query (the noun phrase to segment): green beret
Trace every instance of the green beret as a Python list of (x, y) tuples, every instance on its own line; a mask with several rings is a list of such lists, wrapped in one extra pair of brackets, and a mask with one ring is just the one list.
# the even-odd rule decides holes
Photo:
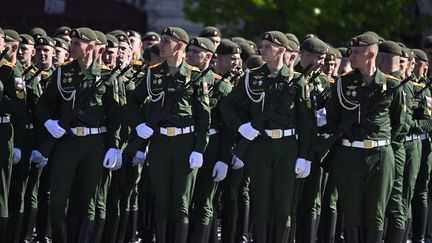
[(300, 50), (300, 45), (295, 42), (295, 41), (288, 39), (288, 42), (287, 43), (290, 48), (287, 50), (294, 52), (299, 52)]
[(304, 36), (302, 43), (303, 42), (308, 39), (311, 38), (317, 38), (319, 37), (315, 34), (311, 33), (307, 34)]
[(117, 48), (119, 44), (119, 42), (117, 38), (113, 35), (109, 34), (106, 35), (107, 41), (107, 48)]
[(401, 57), (408, 58), (410, 60), (412, 60), (414, 57), (414, 55), (411, 49), (406, 47), (401, 47), (401, 51), (402, 51)]
[(136, 37), (140, 39), (141, 39), (141, 34), (136, 31), (132, 30), (127, 30), (126, 33), (128, 37)]
[(248, 41), (245, 39), (245, 38), (237, 36), (238, 37), (231, 37), (230, 39), (234, 42), (238, 44), (244, 42)]
[(127, 36), (126, 32), (125, 32), (122, 30), (113, 30), (107, 33), (108, 34), (113, 35), (114, 36), (118, 36), (116, 35), (122, 34)]
[(179, 27), (165, 27), (161, 33), (161, 35), (167, 35), (172, 37), (187, 44), (189, 41), (189, 37), (186, 31), (183, 29)]
[(392, 54), (395, 55), (402, 56), (402, 49), (396, 42), (388, 40), (389, 41), (385, 41), (379, 44), (379, 52), (384, 53)]
[(5, 29), (4, 31), (5, 37), (5, 41), (8, 42), (20, 42), (21, 40), (20, 36), (15, 30), (9, 29)]
[(222, 39), (219, 45), (216, 50), (216, 53), (222, 55), (228, 55), (237, 54), (241, 54), (241, 49), (239, 45), (232, 41), (228, 39)]
[(55, 43), (55, 47), (59, 47), (63, 49), (64, 49), (69, 52), (70, 51), (70, 47), (69, 43), (64, 40), (65, 39), (59, 38), (54, 38)]
[(329, 49), (327, 53), (326, 54), (325, 61), (334, 61), (339, 58), (339, 53), (340, 53), (336, 48), (332, 47), (329, 46)]
[(430, 35), (426, 37), (425, 38), (422, 42), (422, 48), (432, 48), (432, 35)]
[(222, 36), (220, 31), (217, 27), (211, 26), (207, 26), (200, 32), (199, 36), (202, 37), (220, 37)]
[(40, 37), (42, 36), (46, 36), (47, 34), (45, 30), (39, 27), (34, 27), (36, 28), (31, 29), (29, 33), (35, 40)]
[(27, 34), (20, 34), (21, 42), (21, 44), (32, 45), (36, 44), (35, 43), (35, 41), (33, 37)]
[(250, 56), (255, 55), (256, 53), (252, 46), (248, 43), (244, 42), (237, 45), (241, 48), (241, 55), (240, 55), (242, 60), (248, 60)]
[(288, 39), (289, 40), (293, 41), (294, 42), (299, 46), (300, 46), (300, 43), (296, 35), (292, 33), (285, 33), (285, 35)]
[(120, 33), (114, 36), (118, 39), (119, 44), (121, 42), (125, 42), (130, 45), (130, 41), (126, 33)]
[(196, 37), (192, 39), (191, 39), (189, 43), (189, 45), (198, 47), (207, 51), (214, 53), (216, 49), (215, 46), (212, 41), (211, 42), (208, 38), (200, 37)]
[(253, 49), (256, 54), (258, 52), (258, 48), (256, 44), (254, 44), (256, 43), (250, 40), (246, 40), (246, 43), (250, 45)]
[(321, 40), (317, 38), (311, 37), (313, 38), (309, 38), (303, 41), (300, 48), (301, 50), (305, 50), (312, 53), (327, 54), (329, 47), (326, 43)]
[(412, 49), (413, 52), (416, 59), (426, 62), (428, 62), (428, 58), (425, 52), (419, 49)]
[(288, 44), (288, 40), (286, 36), (282, 32), (278, 31), (267, 31), (269, 32), (265, 32), (261, 37), (262, 40), (266, 40), (271, 42), (275, 44), (283, 47), (287, 49), (287, 50), (291, 50), (289, 45)]
[(160, 41), (160, 37), (158, 33), (151, 31), (146, 33), (145, 33), (142, 38), (143, 41)]
[(350, 40), (349, 45), (351, 47), (365, 46), (369, 46), (380, 43), (379, 42), (379, 39), (375, 36), (373, 34), (369, 34), (365, 33), (367, 34), (362, 34), (354, 37)]
[(54, 37), (56, 37), (65, 35), (69, 35), (72, 29), (70, 27), (66, 26), (62, 26), (58, 28), (57, 28), (55, 32), (54, 33)]
[(99, 45), (107, 45), (107, 39), (105, 34), (99, 31), (94, 31), (97, 37), (96, 40), (96, 44)]
[(343, 55), (342, 57), (342, 54), (339, 49), (335, 48), (333, 48), (334, 53), (336, 57), (336, 59), (342, 59)]
[(36, 39), (36, 43), (35, 46), (47, 45), (53, 47), (55, 47), (55, 43), (54, 39), (50, 38), (52, 37), (45, 36), (43, 36)]
[(249, 57), (246, 62), (246, 65), (248, 69), (252, 69), (260, 67), (265, 64), (265, 63), (260, 55), (253, 55)]
[(85, 27), (80, 27), (82, 28), (77, 28), (72, 30), (70, 36), (76, 38), (86, 41), (96, 41), (97, 37), (94, 31), (89, 28)]
[(341, 54), (342, 57), (349, 57), (348, 50), (348, 48), (344, 47), (338, 47), (337, 49)]

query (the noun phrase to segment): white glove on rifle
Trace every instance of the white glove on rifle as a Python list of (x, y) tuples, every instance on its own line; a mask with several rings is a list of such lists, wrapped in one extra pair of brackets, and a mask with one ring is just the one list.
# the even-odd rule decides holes
[(113, 170), (117, 170), (121, 168), (122, 164), (122, 151), (121, 149), (117, 149), (117, 162), (114, 167)]
[(317, 111), (317, 126), (319, 127), (323, 126), (327, 124), (326, 115), (326, 110), (327, 109), (323, 108)]
[(190, 156), (189, 159), (190, 168), (192, 169), (196, 169), (201, 167), (203, 163), (203, 154), (202, 154), (198, 152), (193, 151)]
[(228, 165), (225, 163), (221, 161), (217, 161), (214, 167), (212, 175), (214, 178), (214, 182), (218, 182), (223, 180), (226, 177), (228, 169)]
[(19, 163), (21, 159), (22, 156), (21, 149), (17, 148), (13, 148), (13, 155), (12, 164), (14, 165)]
[(244, 163), (241, 159), (234, 155), (231, 162), (232, 168), (236, 170), (237, 169), (243, 168), (244, 167)]
[(144, 165), (147, 155), (148, 151), (147, 149), (145, 152), (139, 151), (137, 151), (135, 156), (134, 157), (132, 161), (132, 167), (134, 167), (138, 165)]
[(30, 162), (35, 163), (36, 168), (40, 169), (47, 165), (48, 159), (49, 158), (45, 158), (39, 151), (35, 150), (31, 151)]
[(103, 166), (108, 169), (114, 169), (118, 160), (118, 153), (117, 149), (113, 148), (109, 148), (105, 155), (105, 157), (103, 162)]
[(136, 127), (136, 131), (138, 136), (144, 139), (147, 139), (152, 136), (154, 132), (152, 128), (148, 127), (145, 123), (141, 123)]
[(297, 174), (297, 178), (305, 178), (310, 174), (311, 168), (311, 161), (308, 161), (302, 158), (297, 158), (295, 168), (295, 173)]

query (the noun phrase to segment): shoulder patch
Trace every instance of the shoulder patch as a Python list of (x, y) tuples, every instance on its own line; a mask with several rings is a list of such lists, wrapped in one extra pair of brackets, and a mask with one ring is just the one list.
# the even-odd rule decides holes
[(74, 61), (69, 61), (65, 62), (59, 65), (62, 66), (66, 66), (72, 63)]
[(417, 83), (417, 82), (410, 81), (410, 83), (414, 86), (421, 87), (421, 88), (425, 87), (425, 84), (421, 83)]
[(161, 62), (156, 64), (155, 64), (149, 67), (150, 68), (154, 68), (159, 66), (163, 63)]

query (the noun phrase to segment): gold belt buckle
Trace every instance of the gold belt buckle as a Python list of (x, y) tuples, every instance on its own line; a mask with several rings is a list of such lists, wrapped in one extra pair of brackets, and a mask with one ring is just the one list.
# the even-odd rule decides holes
[(76, 127), (76, 136), (83, 136), (87, 135), (85, 133), (85, 127)]
[(175, 133), (176, 131), (175, 127), (167, 127), (167, 136), (174, 136), (177, 134)]
[(373, 147), (374, 141), (372, 140), (363, 140), (365, 150), (366, 149), (372, 149)]
[(278, 139), (282, 137), (282, 130), (280, 129), (273, 129), (275, 130), (271, 130), (271, 137), (274, 139)]

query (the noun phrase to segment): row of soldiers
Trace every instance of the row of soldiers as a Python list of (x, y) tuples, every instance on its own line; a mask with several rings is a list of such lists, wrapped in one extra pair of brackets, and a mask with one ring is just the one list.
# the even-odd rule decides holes
[[(217, 227), (220, 221), (223, 242), (333, 242), (342, 234), (345, 242), (406, 242), (410, 232), (412, 242), (424, 242), (428, 212), (430, 161), (430, 140), (432, 101), (427, 74), (432, 38), (426, 38), (423, 44), (424, 51), (382, 38), (374, 32), (366, 32), (350, 39), (345, 48), (335, 48), (310, 34), (301, 43), (294, 34), (269, 31), (261, 35), (258, 49), (255, 43), (241, 38), (224, 39), (216, 27), (206, 27), (197, 38), (190, 38), (186, 31), (178, 27), (166, 27), (158, 34), (151, 31), (142, 36), (137, 32), (116, 30), (106, 34), (84, 27), (73, 29), (62, 27), (51, 38), (37, 28), (26, 35), (9, 29), (0, 32), (1, 65), (0, 70), (0, 152), (0, 237), (3, 242), (151, 242), (154, 236), (157, 242), (218, 242)], [(337, 222), (343, 222), (343, 233), (336, 233)], [(323, 154), (322, 146), (332, 141)]]

